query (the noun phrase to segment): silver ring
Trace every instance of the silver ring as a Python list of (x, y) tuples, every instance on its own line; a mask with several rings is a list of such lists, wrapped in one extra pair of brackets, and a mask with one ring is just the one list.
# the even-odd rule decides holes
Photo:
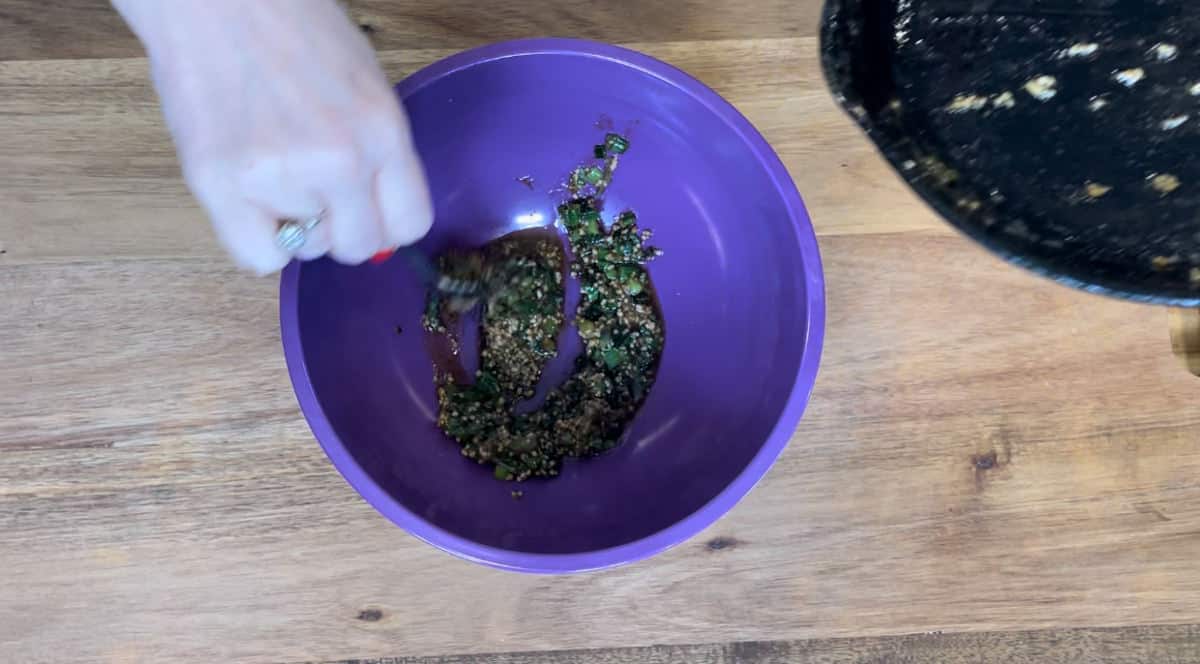
[(307, 234), (323, 220), (325, 213), (323, 210), (317, 214), (303, 219), (288, 218), (277, 220), (276, 244), (287, 253), (294, 253), (304, 246), (307, 240)]

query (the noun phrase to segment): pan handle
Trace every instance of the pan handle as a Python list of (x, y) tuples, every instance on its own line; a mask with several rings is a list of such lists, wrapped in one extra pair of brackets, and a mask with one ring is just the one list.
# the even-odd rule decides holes
[(1170, 308), (1168, 312), (1171, 342), (1173, 352), (1184, 364), (1192, 374), (1200, 376), (1200, 309), (1188, 308)]

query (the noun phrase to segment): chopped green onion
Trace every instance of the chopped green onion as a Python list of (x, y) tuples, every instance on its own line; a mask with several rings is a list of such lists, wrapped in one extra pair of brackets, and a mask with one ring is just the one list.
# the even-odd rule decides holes
[(564, 205), (559, 207), (559, 214), (563, 221), (565, 227), (569, 230), (578, 227), (580, 219), (580, 212), (578, 206), (568, 205)]
[(625, 358), (625, 353), (621, 350), (617, 348), (611, 348), (603, 352), (603, 358), (605, 365), (608, 369), (613, 369), (620, 365)]
[(592, 166), (583, 171), (583, 178), (589, 183), (595, 185), (600, 183), (604, 177), (604, 170), (596, 166)]
[(629, 149), (629, 141), (624, 137), (614, 133), (606, 134), (605, 145), (607, 152), (618, 155), (623, 154)]

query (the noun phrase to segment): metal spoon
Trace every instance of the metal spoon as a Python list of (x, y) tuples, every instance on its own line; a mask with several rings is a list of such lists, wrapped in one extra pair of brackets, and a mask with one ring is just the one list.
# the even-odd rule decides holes
[(470, 298), (477, 297), (482, 291), (482, 281), (450, 277), (442, 273), (431, 258), (423, 252), (411, 246), (406, 246), (393, 251), (381, 252), (372, 257), (371, 262), (377, 264), (384, 262), (393, 255), (398, 254), (402, 255), (410, 267), (426, 284), (445, 294), (461, 298)]

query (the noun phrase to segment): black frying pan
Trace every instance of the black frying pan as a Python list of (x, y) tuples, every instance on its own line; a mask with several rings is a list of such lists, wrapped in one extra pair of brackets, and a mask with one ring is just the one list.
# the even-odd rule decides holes
[(1002, 257), (1068, 285), (1136, 300), (1195, 308), (1200, 302), (1200, 3), (1180, 0), (826, 0), (820, 47), (826, 76), (835, 95), (909, 184), (951, 223)]

